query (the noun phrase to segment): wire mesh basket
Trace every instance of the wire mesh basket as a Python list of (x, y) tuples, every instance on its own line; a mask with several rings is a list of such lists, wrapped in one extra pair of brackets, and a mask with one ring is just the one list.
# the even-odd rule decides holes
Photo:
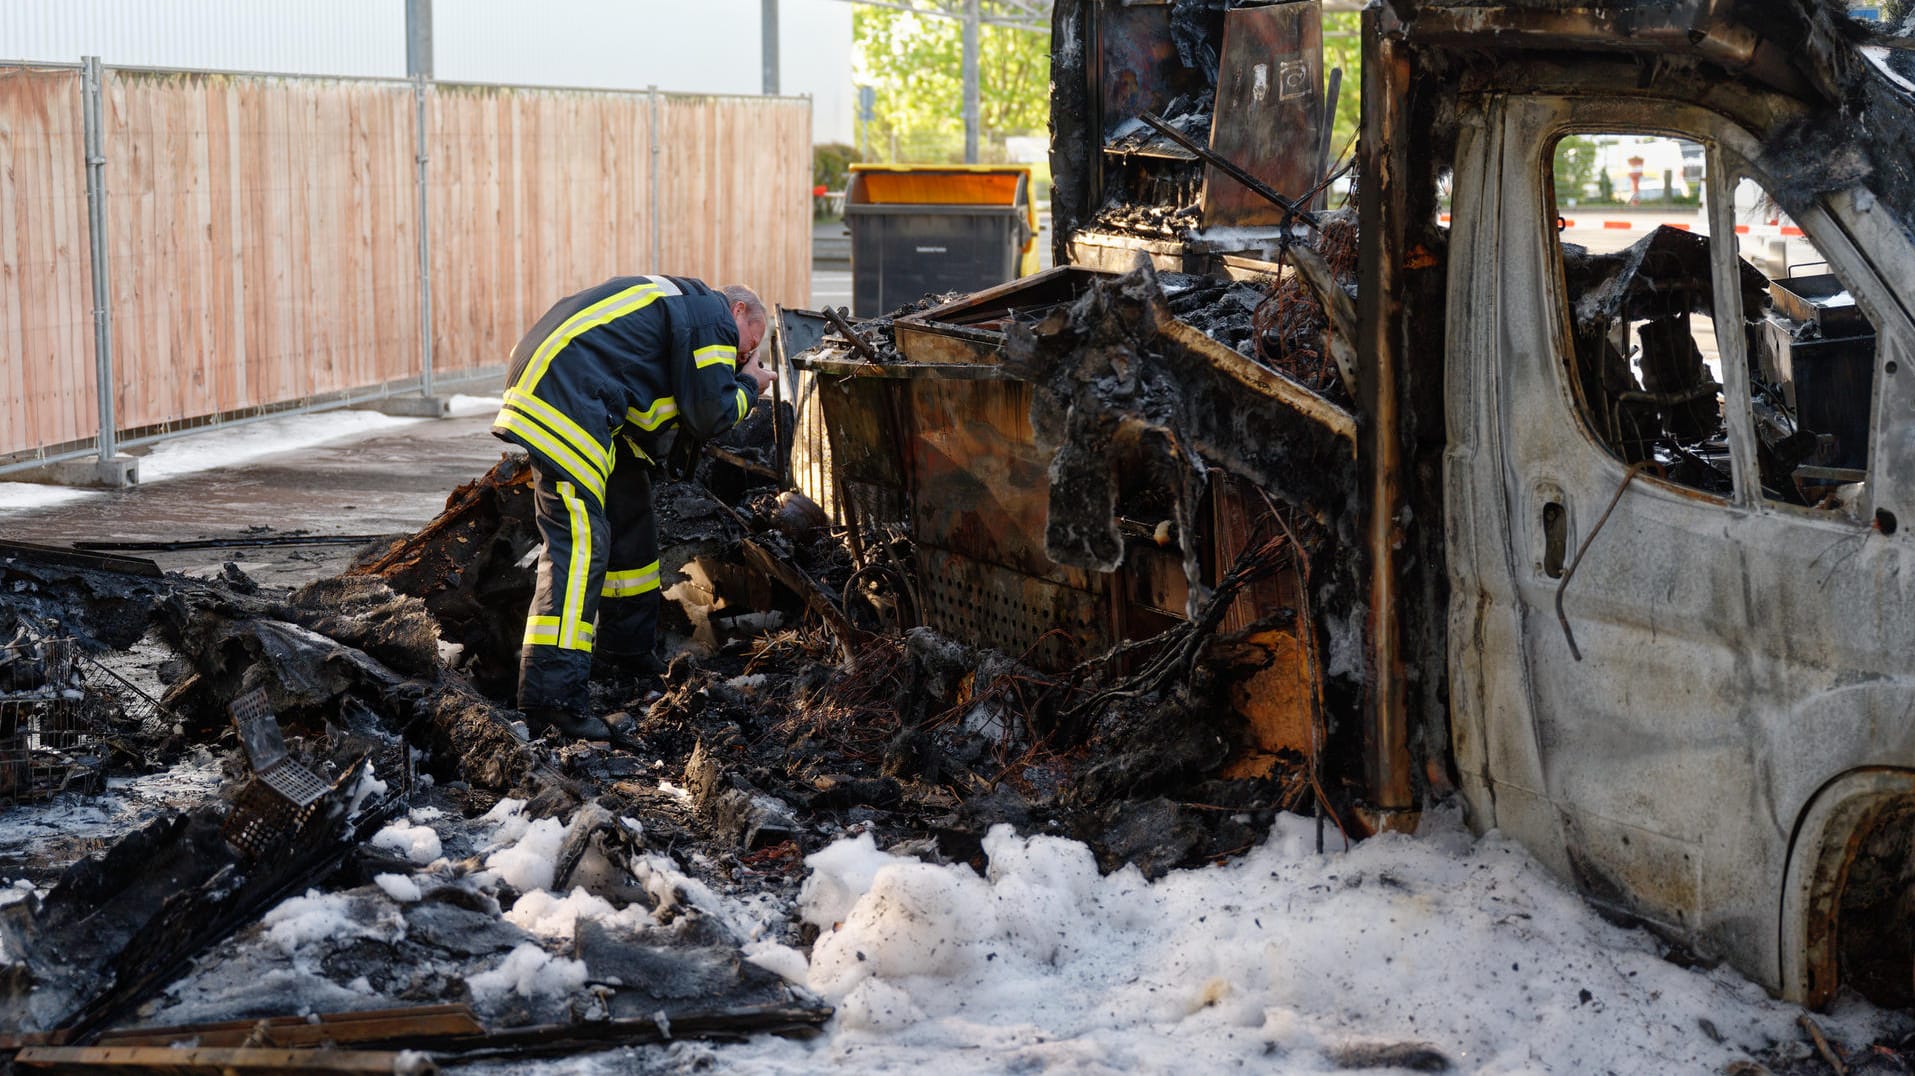
[(69, 637), (17, 642), (0, 648), (0, 802), (21, 802), (43, 799), (69, 789), (91, 791), (103, 787), (109, 750), (89, 706), (79, 650)]
[(173, 720), (161, 705), (124, 677), (89, 658), (71, 637), (24, 638), (0, 647), (0, 805), (44, 800), (65, 791), (98, 792), (104, 788), (110, 760), (116, 749), (134, 756), (140, 752), (119, 739), (114, 729)]

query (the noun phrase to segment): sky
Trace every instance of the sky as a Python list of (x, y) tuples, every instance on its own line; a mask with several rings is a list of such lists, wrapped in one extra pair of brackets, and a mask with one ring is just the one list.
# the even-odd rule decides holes
[[(434, 9), (435, 73), (441, 80), (519, 83), (711, 93), (758, 93), (762, 89), (760, 0), (701, 0), (694, 4), (660, 0), (439, 0)], [(405, 0), (330, 0), (325, 4), (298, 5), (240, 0), (9, 0), (0, 6), (0, 59), (73, 62), (90, 53), (110, 64), (380, 77), (405, 76)], [(830, 0), (780, 0), (781, 93), (813, 96), (815, 141), (852, 140), (851, 4)]]

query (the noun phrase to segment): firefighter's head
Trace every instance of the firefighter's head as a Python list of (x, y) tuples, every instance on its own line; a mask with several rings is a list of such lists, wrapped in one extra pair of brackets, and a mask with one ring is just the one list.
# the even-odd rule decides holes
[(734, 284), (725, 286), (719, 289), (730, 305), (731, 314), (736, 324), (739, 339), (738, 350), (741, 357), (755, 355), (767, 330), (767, 315), (765, 307), (757, 294), (748, 287)]
[(730, 305), (730, 310), (737, 327), (738, 337), (739, 372), (753, 380), (761, 394), (774, 377), (760, 360), (758, 352), (767, 330), (767, 313), (762, 301), (752, 290), (742, 285), (728, 285), (718, 289)]

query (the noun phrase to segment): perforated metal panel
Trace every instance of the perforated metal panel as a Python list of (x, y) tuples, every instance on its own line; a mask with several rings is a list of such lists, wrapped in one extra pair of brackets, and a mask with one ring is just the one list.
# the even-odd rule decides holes
[(256, 776), (242, 788), (222, 828), (223, 838), (247, 860), (255, 860), (287, 844), (314, 811), (312, 804), (298, 808), (282, 794)]
[[(924, 619), (928, 626), (969, 645), (995, 649), (1014, 657), (1022, 657), (1041, 668), (1058, 669), (1108, 647), (1107, 599), (1103, 594), (1070, 588), (940, 549), (919, 546), (919, 588), (925, 602)], [(1046, 638), (1054, 630), (1064, 637)]]

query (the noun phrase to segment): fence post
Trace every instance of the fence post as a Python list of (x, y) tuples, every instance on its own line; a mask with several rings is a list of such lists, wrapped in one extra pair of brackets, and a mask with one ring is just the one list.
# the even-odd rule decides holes
[(660, 213), (660, 159), (661, 155), (660, 118), (660, 96), (657, 85), (648, 86), (650, 102), (650, 210), (652, 273), (663, 273), (662, 254), (662, 237)]
[(421, 358), (420, 392), (422, 397), (433, 397), (432, 315), (428, 188), (428, 116), (427, 97), (429, 90), (428, 76), (419, 73), (413, 80), (415, 103), (418, 258), (420, 278)]
[(102, 70), (99, 56), (84, 56), (82, 67), (83, 129), (90, 252), (95, 361), (95, 384), (99, 416), (98, 451), (100, 474), (105, 475), (112, 466), (116, 453), (116, 390), (109, 305), (110, 293), (107, 260), (105, 165), (102, 108)]

